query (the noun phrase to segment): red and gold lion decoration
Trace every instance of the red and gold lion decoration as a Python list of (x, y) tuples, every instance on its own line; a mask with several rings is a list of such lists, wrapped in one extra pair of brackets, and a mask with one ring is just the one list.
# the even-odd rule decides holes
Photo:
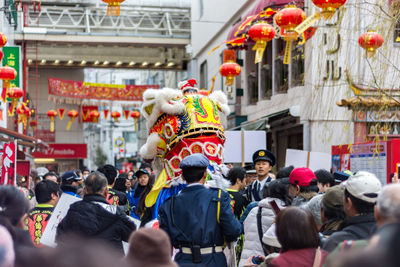
[(151, 207), (156, 201), (158, 195), (162, 188), (167, 188), (180, 177), (181, 173), (179, 165), (183, 158), (194, 153), (202, 153), (207, 156), (212, 163), (219, 164), (223, 163), (223, 147), (225, 140), (224, 128), (221, 122), (221, 113), (228, 115), (229, 109), (226, 96), (223, 92), (219, 91), (213, 93), (194, 87), (198, 84), (192, 79), (179, 84), (180, 90), (165, 88), (160, 90), (150, 89), (146, 90), (143, 95), (144, 101), (141, 112), (147, 121), (147, 126), (149, 135), (145, 144), (140, 151), (141, 156), (147, 160), (153, 160), (153, 165), (158, 175), (156, 182), (152, 190), (146, 199), (146, 206)]

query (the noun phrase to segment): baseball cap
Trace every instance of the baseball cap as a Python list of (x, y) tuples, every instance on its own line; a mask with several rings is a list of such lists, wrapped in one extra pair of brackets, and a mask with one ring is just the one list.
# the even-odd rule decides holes
[(370, 203), (375, 203), (380, 192), (382, 187), (381, 183), (377, 177), (372, 173), (364, 171), (360, 171), (355, 174), (351, 176), (344, 182), (341, 185), (354, 197)]
[(137, 178), (144, 174), (150, 175), (148, 171), (145, 169), (139, 169), (139, 170), (135, 172), (134, 176), (138, 177)]
[(37, 173), (37, 176), (42, 177), (47, 173), (50, 171), (46, 168), (44, 167), (40, 167), (36, 169)]
[(70, 180), (79, 181), (83, 179), (74, 172), (75, 171), (69, 171), (65, 172), (62, 176), (62, 181), (72, 181)]
[(186, 157), (181, 161), (179, 166), (181, 169), (193, 167), (206, 168), (210, 165), (209, 159), (204, 155), (200, 153), (195, 153)]
[(337, 209), (341, 209), (343, 206), (344, 192), (344, 188), (338, 185), (328, 188), (327, 190), (323, 196), (322, 201), (323, 205), (327, 207), (328, 208)]
[(299, 168), (295, 168), (291, 173), (289, 177), (289, 180), (290, 184), (302, 186), (310, 186), (311, 182), (314, 180), (316, 180), (316, 177), (314, 173), (311, 169), (303, 167)]

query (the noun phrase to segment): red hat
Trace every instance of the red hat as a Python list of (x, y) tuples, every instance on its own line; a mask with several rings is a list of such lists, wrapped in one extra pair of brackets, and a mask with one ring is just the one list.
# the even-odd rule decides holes
[(305, 168), (303, 167), (301, 168), (295, 168), (291, 173), (289, 177), (289, 182), (294, 185), (305, 186), (310, 186), (312, 180), (316, 180), (316, 177), (313, 171), (312, 172), (309, 168)]

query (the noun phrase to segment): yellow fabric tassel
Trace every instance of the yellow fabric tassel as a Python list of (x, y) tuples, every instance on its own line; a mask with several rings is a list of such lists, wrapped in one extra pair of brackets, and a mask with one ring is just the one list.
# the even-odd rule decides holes
[(292, 40), (288, 40), (286, 43), (285, 53), (284, 55), (283, 64), (288, 65), (290, 62), (291, 57), (292, 45), (293, 41)]

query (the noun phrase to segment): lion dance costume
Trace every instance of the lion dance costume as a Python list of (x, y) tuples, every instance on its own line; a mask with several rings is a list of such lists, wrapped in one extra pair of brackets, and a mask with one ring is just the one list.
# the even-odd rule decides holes
[(157, 175), (155, 183), (145, 202), (146, 207), (154, 207), (153, 218), (157, 218), (157, 212), (160, 205), (169, 197), (178, 193), (185, 185), (180, 177), (181, 173), (179, 166), (182, 159), (193, 153), (202, 153), (207, 156), (212, 163), (211, 172), (217, 173), (218, 166), (223, 160), (223, 147), (225, 139), (224, 129), (221, 123), (221, 112), (228, 115), (229, 111), (226, 95), (222, 91), (212, 92), (196, 89), (196, 81), (192, 79), (179, 83), (180, 90), (167, 88), (161, 89), (149, 89), (144, 92), (143, 99), (142, 113), (145, 118), (149, 136), (140, 151), (141, 156), (147, 160), (153, 160), (153, 166)]

